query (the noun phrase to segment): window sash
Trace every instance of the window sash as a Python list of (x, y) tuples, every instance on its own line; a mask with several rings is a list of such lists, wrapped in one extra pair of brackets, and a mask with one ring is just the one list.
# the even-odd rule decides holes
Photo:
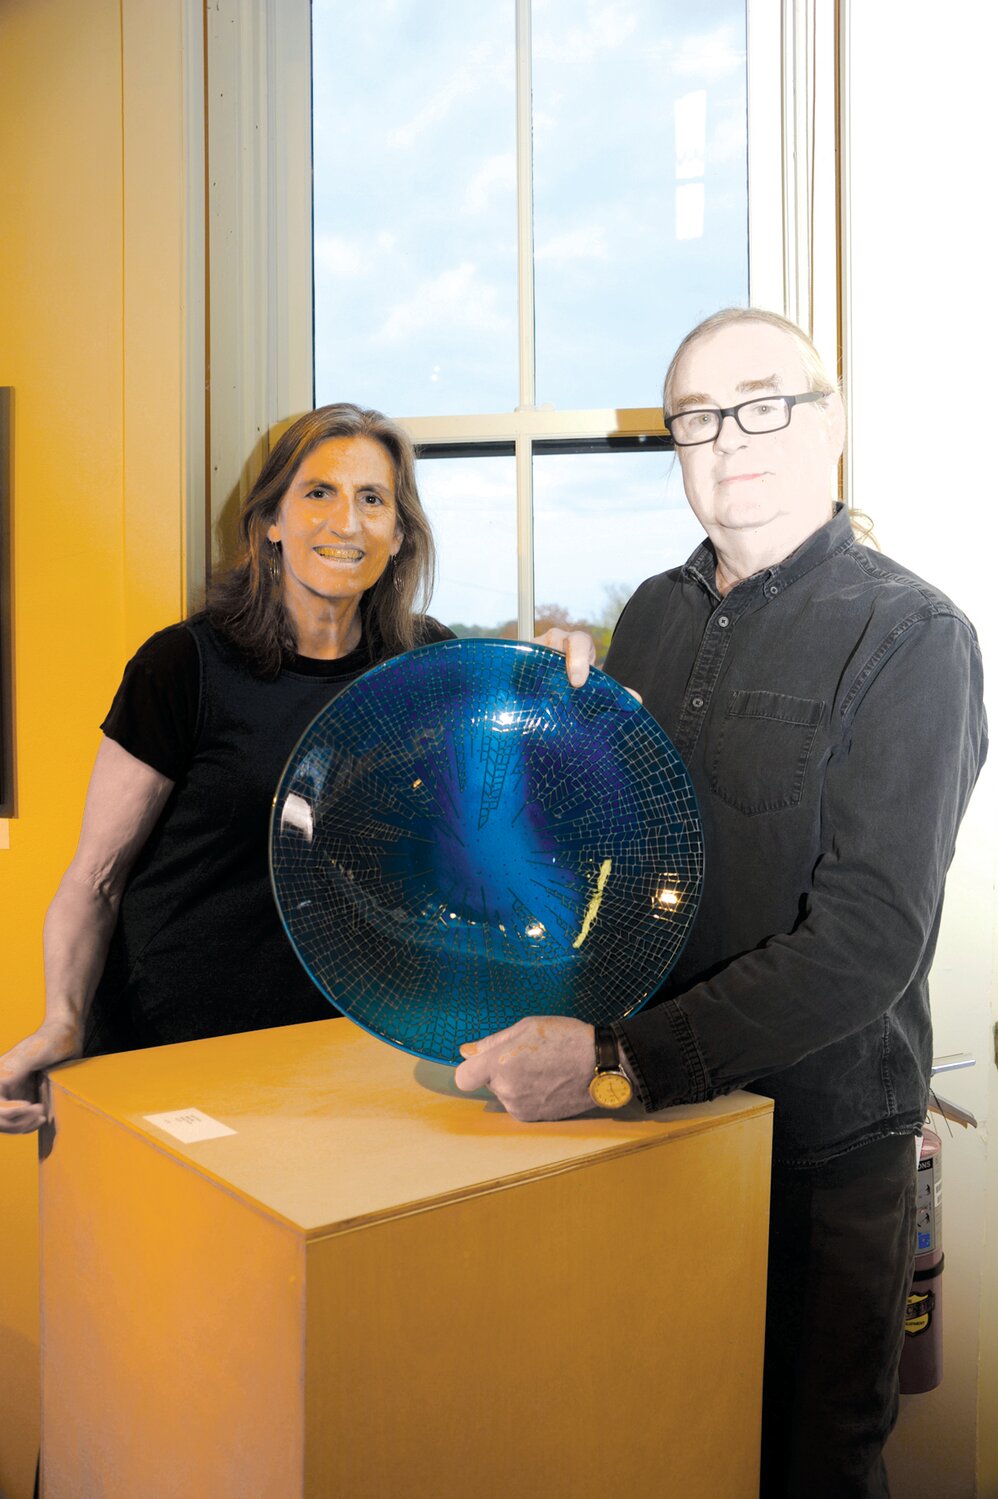
[[(208, 469), (212, 536), (224, 547), (223, 515), (246, 492), (278, 431), (314, 402), (312, 330), (311, 41), (309, 0), (219, 0), (207, 13), (208, 192), (211, 386)], [(819, 24), (817, 0), (746, 0), (748, 69), (748, 238), (750, 302), (795, 316), (807, 326), (813, 305), (813, 152), (805, 149), (815, 118), (814, 78), (837, 39)], [(530, 86), (530, 0), (516, 0), (519, 295), (519, 404), (514, 411), (430, 417), (414, 414), (400, 419), (420, 447), (511, 443), (516, 454), (519, 626), (528, 635), (533, 623), (532, 446), (538, 441), (660, 437), (665, 433), (659, 409), (538, 410), (534, 405), (533, 296)], [(838, 326), (837, 279), (831, 289), (832, 324)]]

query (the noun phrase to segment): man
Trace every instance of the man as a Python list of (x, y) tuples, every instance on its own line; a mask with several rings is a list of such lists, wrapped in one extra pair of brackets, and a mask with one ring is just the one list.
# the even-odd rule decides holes
[[(606, 670), (637, 691), (683, 755), (696, 787), (704, 826), (707, 876), (702, 904), (688, 945), (653, 1006), (601, 1033), (596, 1056), (592, 1027), (566, 1018), (536, 1018), (466, 1046), (455, 1077), (464, 1090), (486, 1084), (518, 1119), (567, 1117), (591, 1107), (603, 1076), (624, 1073), (647, 1109), (700, 1101), (745, 1085), (776, 1100), (761, 1490), (766, 1499), (867, 1499), (888, 1494), (881, 1450), (896, 1416), (898, 1362), (914, 1244), (915, 1141), (926, 1111), (932, 1045), (927, 982), (956, 833), (987, 748), (979, 651), (973, 627), (942, 593), (854, 539), (848, 513), (833, 498), (845, 427), (841, 400), (810, 341), (793, 325), (769, 313), (733, 309), (705, 321), (682, 342), (665, 380), (665, 420), (676, 442), (687, 498), (708, 536), (686, 565), (644, 582), (620, 617)], [(565, 642), (574, 669), (580, 645)]]

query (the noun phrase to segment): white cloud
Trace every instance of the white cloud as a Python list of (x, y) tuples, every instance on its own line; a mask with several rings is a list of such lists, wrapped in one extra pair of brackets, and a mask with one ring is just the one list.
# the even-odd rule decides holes
[(560, 264), (583, 260), (608, 260), (608, 252), (604, 229), (599, 226), (592, 226), (556, 235), (535, 249), (535, 262), (549, 261)]
[(516, 190), (516, 159), (513, 152), (494, 155), (487, 158), (473, 175), (466, 188), (461, 211), (466, 214), (477, 214), (488, 210), (492, 203), (492, 194), (497, 191), (502, 194)]
[(434, 516), (447, 516), (463, 522), (461, 529), (470, 533), (475, 527), (468, 525), (468, 516), (505, 520), (515, 547), (515, 494), (511, 461), (497, 464), (488, 460), (459, 461), (430, 459), (419, 464), (419, 484), (425, 503), (432, 508)]
[(571, 28), (566, 31), (553, 31), (547, 35), (535, 31), (534, 52), (537, 57), (564, 63), (588, 62), (626, 41), (637, 30), (637, 18), (631, 9), (618, 4), (610, 4), (599, 8), (591, 7), (586, 25)]
[(516, 512), (513, 460), (500, 457), (471, 460), (421, 460), (417, 467), (418, 485), (437, 540), (439, 562), (438, 581), (430, 611), (446, 622), (476, 623), (487, 628), (516, 617)]
[(688, 93), (676, 99), (674, 107), (675, 127), (676, 174), (679, 179), (703, 177), (704, 161), (706, 130), (706, 108), (707, 94), (705, 89), (699, 89)]
[(318, 234), (315, 239), (314, 250), (315, 270), (337, 280), (356, 279), (364, 275), (368, 266), (368, 257), (364, 254), (361, 245), (334, 234)]
[(691, 76), (703, 81), (713, 81), (745, 69), (745, 51), (739, 30), (733, 25), (722, 25), (711, 31), (686, 36), (674, 52), (671, 44), (662, 44), (656, 50), (664, 53), (674, 74), (681, 77)]
[(597, 620), (605, 613), (610, 585), (629, 594), (646, 576), (683, 562), (703, 534), (685, 499), (679, 467), (670, 455), (664, 454), (575, 455), (537, 460), (534, 480), (535, 590), (539, 603), (560, 602), (576, 618)]
[[(535, 105), (532, 117), (532, 128), (535, 141), (560, 127), (557, 115), (550, 113)], [(561, 91), (555, 91), (549, 94), (548, 102), (554, 105), (560, 105), (563, 98)]]
[(389, 146), (404, 149), (409, 149), (427, 129), (445, 119), (458, 101), (479, 91), (485, 77), (495, 71), (495, 49), (486, 44), (472, 50), (466, 62), (454, 70), (451, 76), (426, 102), (409, 121), (389, 131), (387, 138)]
[(743, 112), (734, 112), (716, 122), (709, 135), (707, 146), (707, 161), (714, 166), (722, 166), (737, 163), (744, 165), (746, 161), (745, 117)]
[(509, 319), (497, 310), (498, 288), (480, 280), (473, 262), (463, 263), (421, 283), (410, 298), (394, 306), (376, 336), (380, 342), (397, 342), (430, 327), (442, 331), (457, 328), (474, 331), (495, 331), (507, 328)]
[(703, 182), (688, 182), (677, 186), (675, 192), (675, 218), (676, 224), (675, 235), (677, 240), (687, 240), (701, 238), (704, 232), (704, 209), (705, 205), (704, 186)]

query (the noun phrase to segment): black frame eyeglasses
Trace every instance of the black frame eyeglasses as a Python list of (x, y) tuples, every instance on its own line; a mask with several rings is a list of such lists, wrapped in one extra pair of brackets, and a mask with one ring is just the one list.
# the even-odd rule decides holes
[[(782, 430), (789, 425), (794, 405), (827, 399), (831, 392), (819, 390), (793, 395), (776, 395), (751, 399), (729, 408), (700, 408), (664, 416), (665, 424), (677, 448), (698, 445), (716, 440), (726, 417), (733, 417), (740, 429), (748, 435), (756, 435)], [(681, 423), (683, 432), (701, 431), (703, 435), (678, 437), (675, 430), (675, 423)], [(700, 427), (686, 425), (696, 418), (707, 418)], [(755, 412), (758, 420), (751, 415), (746, 422), (741, 413)]]

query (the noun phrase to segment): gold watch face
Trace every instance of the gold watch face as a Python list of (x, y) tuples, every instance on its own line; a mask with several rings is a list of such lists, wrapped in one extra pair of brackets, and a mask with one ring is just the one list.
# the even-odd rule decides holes
[(612, 1071), (596, 1072), (589, 1085), (590, 1096), (599, 1107), (613, 1109), (622, 1107), (631, 1101), (633, 1094), (632, 1086), (627, 1077), (622, 1072)]

